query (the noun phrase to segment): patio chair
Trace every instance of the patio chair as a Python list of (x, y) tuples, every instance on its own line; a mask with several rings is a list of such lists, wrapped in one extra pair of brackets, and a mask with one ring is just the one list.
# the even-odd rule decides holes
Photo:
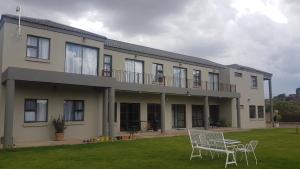
[(243, 158), (244, 153), (245, 155), (246, 161), (247, 163), (247, 167), (248, 165), (248, 159), (247, 154), (249, 153), (253, 153), (254, 159), (255, 157), (256, 164), (257, 166), (257, 159), (255, 154), (255, 150), (257, 146), (258, 142), (257, 140), (252, 140), (247, 144), (245, 145), (241, 144), (237, 145), (234, 149), (235, 152), (242, 152), (242, 156), (241, 161)]

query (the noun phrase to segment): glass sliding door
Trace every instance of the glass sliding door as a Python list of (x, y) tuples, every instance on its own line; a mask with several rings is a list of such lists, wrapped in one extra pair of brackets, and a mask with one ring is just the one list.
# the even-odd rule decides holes
[(219, 89), (219, 74), (215, 73), (209, 73), (209, 89), (212, 90), (218, 91)]
[(192, 127), (203, 127), (204, 125), (204, 107), (201, 105), (192, 105)]
[(148, 110), (147, 115), (148, 119), (147, 120), (149, 125), (148, 128), (149, 130), (153, 130), (156, 131), (161, 128), (161, 108), (160, 104), (148, 104), (147, 107), (147, 112)]
[(121, 103), (120, 106), (120, 131), (129, 131), (133, 130), (138, 131), (140, 130), (140, 104), (138, 103)]
[(129, 59), (126, 59), (125, 62), (125, 76), (126, 82), (130, 83), (134, 83), (143, 84), (144, 79), (142, 78), (144, 77), (143, 74), (144, 66), (142, 61), (133, 60)]
[(186, 81), (187, 83), (187, 70), (186, 68), (174, 67), (173, 70), (173, 86), (175, 87), (186, 88), (187, 86)]
[(186, 126), (186, 106), (183, 104), (174, 104), (172, 105), (173, 119), (173, 128), (185, 128)]

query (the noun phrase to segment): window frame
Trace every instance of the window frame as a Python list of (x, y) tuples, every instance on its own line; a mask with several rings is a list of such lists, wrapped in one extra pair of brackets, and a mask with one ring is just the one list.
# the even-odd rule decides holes
[(243, 76), (243, 73), (239, 72), (234, 72), (234, 76), (240, 78), (244, 77)]
[[(253, 120), (257, 119), (257, 115), (256, 108), (258, 106), (253, 105), (249, 105), (249, 117), (252, 121)], [(253, 108), (254, 112), (254, 117), (251, 117), (251, 106)]]
[[(45, 60), (50, 60), (50, 54), (51, 40), (50, 38), (39, 36), (29, 34), (27, 35), (26, 44), (26, 58), (34, 59)], [(48, 50), (48, 54), (47, 59), (44, 59), (39, 56), (39, 43), (40, 39), (45, 39), (49, 41)], [(37, 50), (37, 57), (34, 57), (28, 56), (28, 51), (27, 53), (28, 48), (33, 48)], [(30, 38), (28, 37), (37, 38), (37, 46), (34, 46), (28, 45), (28, 38)]]
[[(201, 70), (197, 69), (193, 69), (193, 86), (194, 88), (198, 88), (202, 86), (201, 82), (202, 82)], [(194, 73), (197, 72), (199, 73)]]
[[(210, 72), (208, 74), (209, 81), (208, 79), (209, 87), (209, 89), (213, 91), (220, 91), (220, 73)], [(212, 74), (213, 78), (213, 80), (211, 83), (210, 78)], [(218, 83), (215, 82), (215, 81), (215, 76), (216, 76), (218, 80), (217, 79)]]
[[(258, 87), (258, 77), (253, 75), (250, 76), (251, 82), (251, 88), (253, 89), (257, 89)], [(253, 84), (254, 81), (253, 80), (255, 79), (255, 86), (254, 83)]]
[(80, 120), (72, 120), (74, 119), (70, 120), (66, 120), (65, 117), (65, 111), (63, 111), (63, 116), (65, 121), (68, 122), (80, 122), (84, 121), (85, 117), (85, 101), (83, 100), (64, 100), (64, 105), (62, 106), (65, 106), (65, 102), (70, 101), (72, 101), (73, 103), (73, 110), (72, 114), (73, 113), (77, 110), (77, 111), (80, 109), (75, 109), (76, 106), (75, 106), (74, 102), (78, 102), (82, 102), (82, 108), (83, 106), (82, 110), (83, 114), (83, 118)]
[[(189, 88), (188, 87), (188, 69), (183, 67), (177, 66), (173, 66), (173, 72), (172, 72), (173, 74), (173, 87), (183, 88)], [(182, 70), (185, 70), (185, 83), (184, 87), (183, 86), (181, 83), (182, 82), (181, 75), (180, 77), (178, 86), (175, 85), (174, 82), (177, 80), (175, 76), (174, 75), (174, 70), (176, 69), (180, 69), (180, 76), (182, 72)]]
[[(134, 80), (133, 82), (129, 81), (131, 80), (130, 78), (128, 82), (127, 79), (126, 81), (127, 83), (140, 84), (145, 84), (145, 64), (144, 60), (133, 59), (129, 58), (125, 58), (125, 63), (124, 61), (125, 66), (124, 66), (126, 70), (126, 62), (127, 61), (133, 61), (134, 63), (134, 72), (127, 72), (129, 71), (125, 70), (125, 74), (130, 73), (128, 74), (133, 73), (134, 73)], [(137, 73), (135, 68), (136, 66), (136, 62), (140, 62), (142, 65), (142, 83), (140, 83), (140, 82), (136, 80), (136, 75), (138, 72)], [(126, 79), (126, 76), (125, 78)]]
[[(157, 63), (152, 63), (152, 69), (154, 64), (155, 66), (155, 75), (152, 74), (152, 76), (155, 76), (152, 78), (152, 82), (157, 83), (164, 83), (164, 68), (163, 64)], [(159, 80), (158, 76), (159, 72), (162, 74), (162, 80)], [(162, 70), (160, 71), (158, 70), (158, 66), (161, 66)]]
[[(26, 123), (39, 123), (48, 122), (48, 99), (39, 99), (25, 98), (24, 101), (24, 117), (23, 122)], [(44, 121), (37, 121), (37, 112), (38, 114), (37, 109), (37, 101), (40, 100), (45, 100), (47, 101), (46, 108), (46, 120)], [(26, 112), (28, 112), (29, 111), (34, 111), (35, 113), (35, 120), (33, 121), (27, 121), (25, 120), (25, 116)], [(35, 109), (27, 110), (26, 107), (26, 101), (35, 101), (36, 104), (36, 108)]]
[[(112, 55), (104, 54), (103, 59), (103, 76), (106, 77), (112, 77), (112, 64), (113, 60), (112, 59)], [(108, 57), (110, 57), (110, 63), (105, 62), (105, 58)], [(106, 70), (105, 67), (105, 65), (109, 65), (110, 66), (110, 70)]]
[[(83, 47), (88, 48), (95, 49), (97, 52), (97, 63), (96, 68), (97, 66), (96, 75), (83, 74), (82, 71), (83, 73), (83, 50), (81, 50), (82, 54), (81, 65), (80, 64), (81, 73), (77, 75), (82, 75), (95, 76), (99, 76), (99, 63), (100, 57), (99, 52), (100, 54), (100, 48), (86, 45), (78, 44), (79, 43), (68, 42), (68, 40), (65, 44), (65, 53), (64, 68), (64, 72), (67, 73), (73, 73), (71, 72), (66, 72), (66, 67), (67, 55), (67, 51), (66, 49), (68, 44), (73, 45), (80, 46), (82, 49)], [(74, 73), (72, 74), (76, 74), (78, 73)]]
[[(257, 106), (257, 115), (258, 119), (264, 119), (265, 117), (265, 115), (264, 106), (260, 105), (261, 106)], [(263, 116), (261, 118), (260, 115), (261, 115), (260, 112), (260, 108), (263, 108), (261, 110), (263, 111), (261, 112)]]

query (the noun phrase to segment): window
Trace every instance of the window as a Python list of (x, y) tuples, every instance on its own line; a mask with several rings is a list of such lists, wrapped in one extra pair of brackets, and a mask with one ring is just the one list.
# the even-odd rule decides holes
[(130, 59), (126, 59), (125, 62), (125, 76), (126, 82), (131, 83), (136, 83), (143, 84), (143, 76), (144, 66), (142, 61), (134, 60)]
[(186, 88), (187, 86), (187, 69), (185, 68), (178, 67), (174, 67), (173, 70), (173, 86), (176, 87)]
[(64, 119), (67, 121), (83, 121), (84, 119), (84, 101), (80, 100), (65, 100), (64, 103)]
[(234, 73), (235, 77), (242, 77), (242, 73), (236, 72)]
[(209, 73), (209, 88), (210, 90), (214, 90), (218, 91), (219, 89), (219, 74), (215, 73)]
[(251, 87), (255, 89), (258, 87), (257, 82), (257, 76), (251, 76)]
[(25, 123), (32, 122), (45, 122), (47, 121), (48, 107), (48, 101), (46, 100), (28, 99), (25, 99), (24, 110), (24, 121)]
[(252, 105), (250, 105), (249, 108), (249, 115), (250, 119), (256, 119), (256, 106)]
[(258, 106), (258, 118), (264, 118), (264, 106)]
[(114, 122), (117, 122), (117, 102), (115, 102), (114, 116)]
[(152, 82), (154, 82), (163, 83), (164, 81), (163, 69), (163, 65), (161, 64), (154, 63), (153, 65), (152, 63)]
[(186, 105), (182, 104), (172, 104), (173, 120), (173, 128), (185, 128), (186, 126)]
[(30, 58), (44, 59), (47, 60), (49, 59), (49, 53), (50, 40), (48, 38), (44, 38), (35, 36), (28, 35), (27, 38), (27, 45), (26, 56)]
[(201, 71), (199, 70), (193, 70), (193, 84), (194, 88), (202, 87), (201, 86)]
[(103, 76), (107, 77), (111, 77), (112, 75), (112, 56), (110, 55), (104, 55), (104, 62), (103, 60), (104, 65)]
[(203, 127), (204, 125), (204, 107), (200, 105), (192, 105), (192, 127)]
[(66, 55), (65, 68), (65, 72), (72, 73), (90, 75), (97, 75), (98, 69), (98, 49), (89, 47), (82, 46), (80, 45), (67, 43), (66, 46)]

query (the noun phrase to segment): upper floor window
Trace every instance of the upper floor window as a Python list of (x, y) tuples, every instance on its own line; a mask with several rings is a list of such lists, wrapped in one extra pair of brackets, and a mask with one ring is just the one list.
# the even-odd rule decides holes
[(193, 85), (195, 88), (200, 87), (201, 87), (201, 71), (199, 70), (193, 70)]
[(254, 105), (250, 105), (249, 108), (249, 115), (250, 119), (256, 119), (256, 106)]
[(66, 46), (66, 55), (65, 68), (65, 72), (72, 73), (90, 75), (97, 75), (98, 69), (98, 49), (75, 44), (67, 43)]
[(50, 40), (47, 38), (45, 38), (29, 35), (27, 37), (27, 45), (26, 56), (32, 58), (43, 59), (47, 60), (49, 59), (50, 47)]
[(255, 90), (258, 86), (257, 80), (257, 76), (251, 76), (251, 88), (255, 88)]
[(264, 118), (264, 106), (258, 106), (258, 118)]
[(164, 81), (163, 69), (163, 65), (161, 64), (153, 63), (152, 66), (152, 82), (154, 82), (163, 83)]
[(238, 72), (234, 72), (235, 77), (242, 77), (242, 73)]
[(126, 82), (131, 83), (136, 83), (143, 84), (144, 78), (144, 73), (143, 75), (144, 69), (144, 65), (143, 61), (136, 60), (130, 59), (126, 59), (125, 62), (125, 76)]
[(186, 88), (187, 86), (187, 69), (185, 68), (178, 67), (174, 67), (173, 70), (173, 86), (176, 87)]
[(112, 56), (110, 55), (104, 55), (104, 59), (103, 63), (104, 65), (103, 76), (107, 77), (111, 77), (112, 75)]
[(210, 90), (214, 90), (218, 91), (219, 89), (219, 74), (215, 73), (211, 73), (210, 71), (209, 76), (209, 88)]
[(48, 102), (48, 100), (29, 99), (25, 99), (24, 110), (24, 121), (25, 123), (32, 122), (46, 122), (47, 120)]
[(84, 101), (82, 100), (65, 100), (64, 103), (64, 119), (67, 121), (83, 121), (84, 119)]

